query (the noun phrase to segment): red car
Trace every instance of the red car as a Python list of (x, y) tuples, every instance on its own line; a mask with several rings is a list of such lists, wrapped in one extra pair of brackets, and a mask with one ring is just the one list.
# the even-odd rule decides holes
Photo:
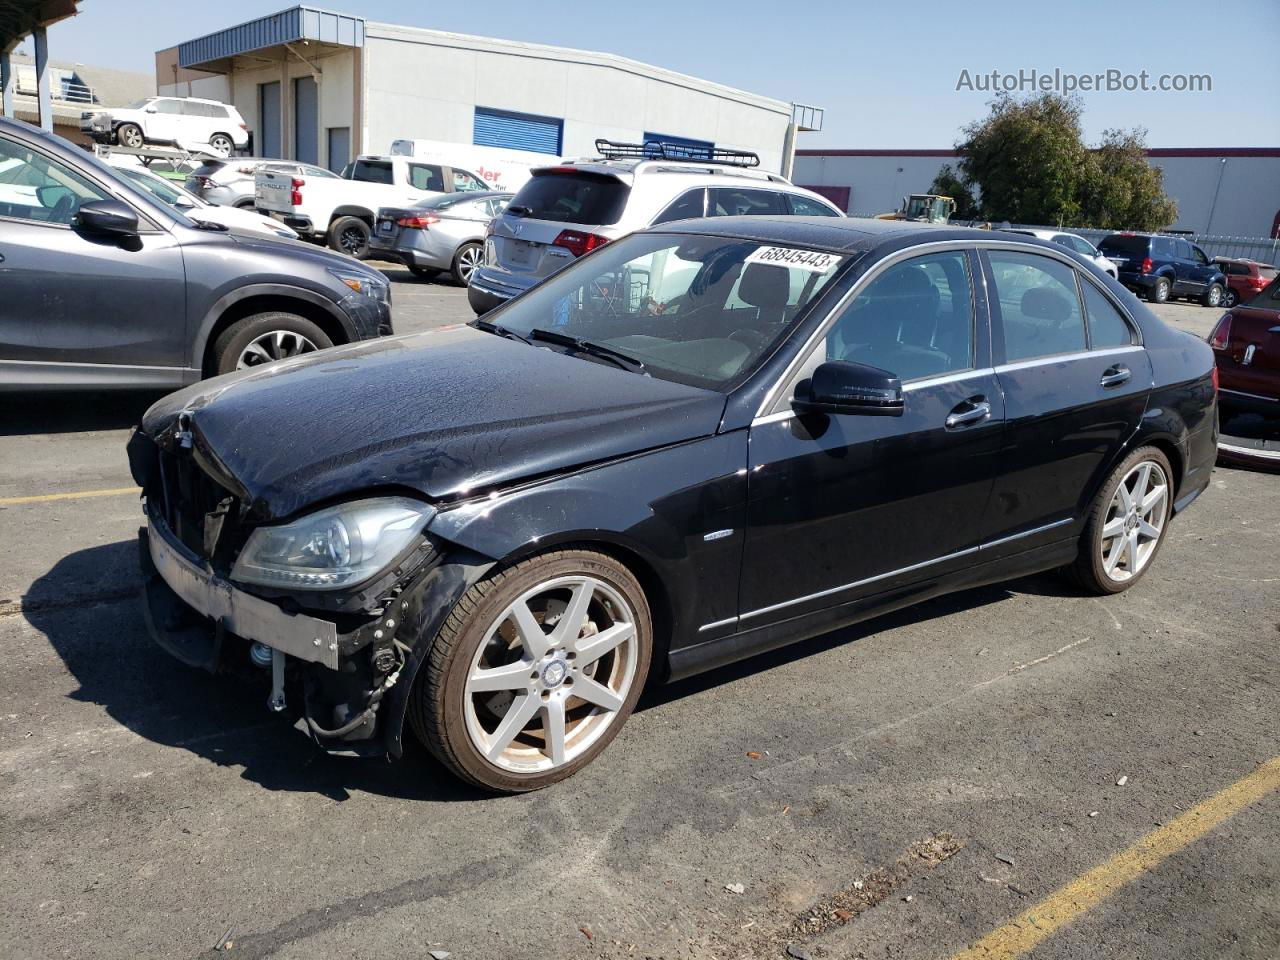
[(1263, 291), (1271, 281), (1275, 280), (1280, 273), (1280, 269), (1272, 265), (1246, 259), (1216, 258), (1213, 262), (1227, 278), (1227, 289), (1223, 294), (1221, 306), (1231, 308), (1242, 302), (1247, 302)]
[(1219, 403), (1223, 427), (1219, 447), (1221, 458), (1280, 468), (1280, 279), (1273, 279), (1268, 286), (1245, 303), (1234, 307), (1219, 320), (1208, 341), (1214, 352), (1219, 385)]

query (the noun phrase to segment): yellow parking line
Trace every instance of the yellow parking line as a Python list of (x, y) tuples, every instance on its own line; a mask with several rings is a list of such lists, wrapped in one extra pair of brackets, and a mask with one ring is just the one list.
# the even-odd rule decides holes
[(14, 505), (83, 498), (115, 496), (141, 493), (137, 487), (128, 487), (98, 490), (17, 497), (0, 498), (0, 505)]
[(1147, 834), (1125, 850), (1049, 895), (1015, 920), (991, 932), (967, 949), (953, 955), (952, 960), (1012, 960), (1030, 951), (1060, 927), (1071, 922), (1138, 877), (1189, 845), (1244, 808), (1280, 788), (1280, 757), (1276, 757), (1259, 767), (1252, 773), (1182, 814), (1169, 823)]

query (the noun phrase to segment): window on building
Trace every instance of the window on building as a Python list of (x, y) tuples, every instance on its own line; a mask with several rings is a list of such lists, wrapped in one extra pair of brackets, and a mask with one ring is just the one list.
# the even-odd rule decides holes
[(563, 119), (507, 111), (477, 106), (474, 111), (473, 142), (478, 145), (516, 149), (556, 155), (561, 154)]

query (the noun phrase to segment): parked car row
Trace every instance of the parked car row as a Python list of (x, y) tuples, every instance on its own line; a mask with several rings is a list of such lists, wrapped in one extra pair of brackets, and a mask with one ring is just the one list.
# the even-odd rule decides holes
[(0, 389), (177, 387), (211, 375), (270, 364), (285, 357), (391, 333), (389, 284), (383, 275), (346, 256), (262, 232), (247, 232), (230, 215), (259, 219), (255, 214), (226, 207), (212, 215), (207, 207), (184, 209), (183, 197), (167, 194), (168, 183), (145, 172), (119, 169), (56, 136), (22, 122), (0, 118), (0, 261), (3, 265), (4, 295), (0, 300)]

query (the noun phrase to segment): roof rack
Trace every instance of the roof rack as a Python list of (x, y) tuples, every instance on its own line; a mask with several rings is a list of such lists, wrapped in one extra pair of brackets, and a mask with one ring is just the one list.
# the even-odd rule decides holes
[(758, 155), (752, 152), (656, 140), (648, 140), (641, 143), (624, 143), (601, 138), (595, 141), (595, 145), (602, 158), (609, 160), (633, 159), (638, 160), (660, 160), (689, 162), (748, 168), (758, 167), (761, 161)]

